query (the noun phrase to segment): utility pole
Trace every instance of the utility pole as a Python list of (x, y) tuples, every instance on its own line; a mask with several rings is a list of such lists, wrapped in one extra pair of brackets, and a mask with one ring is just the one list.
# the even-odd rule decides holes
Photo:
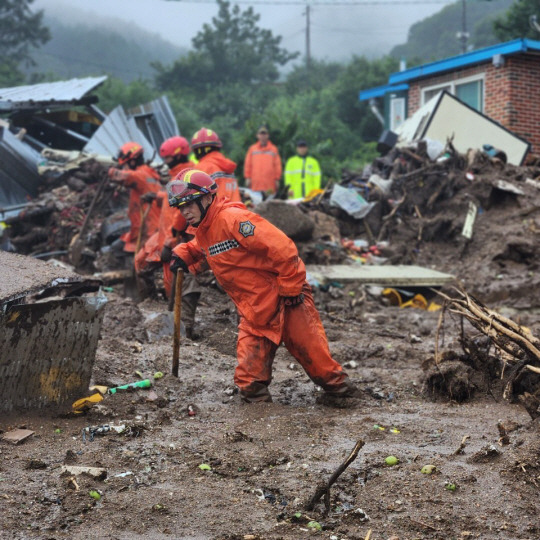
[(310, 35), (310, 6), (309, 1), (306, 4), (306, 61), (306, 68), (310, 69), (309, 68), (311, 63), (311, 58)]
[(462, 51), (463, 53), (467, 52), (467, 42), (469, 37), (469, 33), (467, 32), (466, 9), (466, 0), (462, 0), (462, 27), (461, 31), (458, 31), (456, 36), (462, 45)]

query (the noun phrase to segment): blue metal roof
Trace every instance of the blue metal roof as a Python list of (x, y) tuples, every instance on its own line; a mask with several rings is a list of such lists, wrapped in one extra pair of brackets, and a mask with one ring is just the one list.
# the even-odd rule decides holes
[(389, 85), (394, 85), (435, 74), (453, 70), (491, 60), (494, 55), (509, 55), (531, 51), (540, 51), (540, 41), (536, 41), (528, 39), (517, 39), (512, 41), (488, 47), (445, 59), (426, 64), (391, 74), (389, 78)]
[(368, 100), (372, 98), (384, 96), (386, 93), (408, 90), (409, 86), (408, 84), (400, 84), (396, 85), (389, 84), (377, 87), (366, 90), (360, 91), (359, 96), (359, 100), (362, 101)]

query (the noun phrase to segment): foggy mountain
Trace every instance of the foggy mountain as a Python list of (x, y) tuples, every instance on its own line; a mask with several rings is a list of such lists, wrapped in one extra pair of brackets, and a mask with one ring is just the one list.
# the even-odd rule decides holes
[(51, 40), (32, 54), (36, 65), (28, 68), (28, 72), (53, 74), (62, 78), (81, 77), (93, 75), (113, 75), (128, 83), (137, 79), (152, 79), (155, 73), (150, 64), (157, 61), (168, 65), (188, 50), (166, 41), (157, 34), (123, 24), (118, 20), (99, 18), (82, 22), (79, 17), (71, 18), (63, 16), (61, 20), (45, 11), (44, 23), (50, 30)]
[[(330, 0), (310, 3), (309, 15), (310, 55), (317, 60), (348, 62), (353, 55), (377, 58), (389, 53), (392, 47), (405, 42), (411, 25), (439, 11), (453, 0), (353, 0), (347, 4)], [(177, 46), (189, 49), (194, 36), (218, 14), (218, 4), (211, 1), (189, 0), (177, 1), (153, 0), (35, 0), (35, 9), (43, 9), (48, 14), (53, 14), (66, 25), (74, 21), (88, 23), (96, 21), (100, 28), (114, 21), (117, 29), (131, 29), (135, 36), (140, 28), (155, 33)], [(274, 35), (282, 37), (281, 46), (292, 52), (299, 51), (301, 55), (296, 63), (301, 63), (306, 53), (307, 1), (286, 1), (275, 4), (259, 2), (251, 5), (254, 12), (260, 16), (259, 27), (271, 30)], [(239, 0), (239, 6), (243, 12), (250, 7), (248, 0)]]

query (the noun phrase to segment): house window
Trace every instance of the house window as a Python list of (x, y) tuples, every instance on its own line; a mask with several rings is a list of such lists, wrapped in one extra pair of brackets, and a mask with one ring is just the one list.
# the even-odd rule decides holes
[(402, 97), (398, 98), (391, 98), (390, 105), (390, 130), (394, 131), (396, 129), (402, 124), (405, 119), (405, 110), (406, 106), (405, 102), (405, 98)]
[(474, 77), (466, 78), (451, 82), (444, 85), (434, 86), (424, 88), (422, 92), (422, 103), (424, 104), (441, 91), (444, 90), (457, 97), (462, 101), (479, 112), (483, 112), (484, 102), (484, 92), (483, 75)]
[(479, 112), (483, 112), (483, 81), (480, 80), (470, 82), (461, 84), (456, 84), (455, 89), (455, 94), (459, 99)]
[(431, 89), (424, 90), (423, 99), (423, 103), (426, 103), (428, 101), (440, 92), (444, 90), (445, 90), (451, 93), (452, 89), (451, 85), (447, 85), (443, 86), (439, 86), (435, 88), (429, 88)]

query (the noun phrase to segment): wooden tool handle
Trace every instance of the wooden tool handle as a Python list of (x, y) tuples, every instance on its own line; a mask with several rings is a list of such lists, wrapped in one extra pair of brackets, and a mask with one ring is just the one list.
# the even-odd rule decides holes
[(172, 374), (176, 377), (178, 377), (179, 361), (179, 355), (181, 332), (181, 313), (182, 291), (184, 275), (183, 271), (178, 270), (176, 274), (176, 279), (174, 291), (174, 324), (173, 347), (173, 351)]

